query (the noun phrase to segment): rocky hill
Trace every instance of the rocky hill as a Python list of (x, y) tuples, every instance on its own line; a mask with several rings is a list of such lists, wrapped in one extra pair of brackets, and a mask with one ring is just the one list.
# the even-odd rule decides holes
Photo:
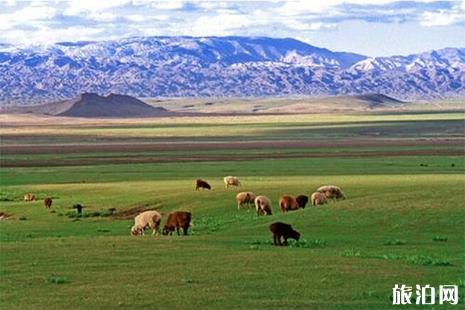
[(154, 107), (143, 102), (133, 97), (125, 95), (111, 94), (107, 96), (103, 96), (93, 93), (84, 93), (77, 98), (48, 104), (19, 107), (14, 107), (4, 106), (0, 111), (3, 113), (18, 113), (22, 114), (26, 113), (37, 114), (87, 118), (98, 117), (145, 117), (166, 116), (174, 114), (162, 107)]

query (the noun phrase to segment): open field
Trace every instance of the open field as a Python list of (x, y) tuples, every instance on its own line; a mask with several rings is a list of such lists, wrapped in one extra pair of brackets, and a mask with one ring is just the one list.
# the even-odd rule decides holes
[[(465, 208), (464, 114), (438, 111), (417, 113), (225, 116), (217, 117), (170, 117), (154, 119), (78, 119), (12, 115), (0, 115), (1, 160), (0, 191), (0, 210), (11, 217), (0, 222), (0, 309), (88, 308), (232, 309), (285, 308), (380, 309), (392, 307), (391, 291), (395, 284), (460, 285), (461, 304), (465, 295), (464, 242)], [(156, 208), (165, 215), (173, 209), (193, 212), (194, 227), (190, 236), (131, 237), (128, 232), (134, 221), (109, 214), (108, 208), (116, 208), (118, 212), (133, 208)], [(279, 213), (277, 201), (281, 194), (309, 194), (322, 184), (336, 184), (342, 187), (349, 199), (284, 214)], [(233, 196), (244, 189), (272, 198), (274, 214), (269, 217), (257, 217), (252, 209), (237, 210)], [(268, 225), (277, 220), (292, 224), (302, 235), (301, 243), (290, 247), (272, 247)], [(225, 189), (221, 178), (227, 175), (237, 175), (244, 185), (239, 189)], [(195, 178), (202, 178), (211, 182), (214, 190), (194, 192)], [(71, 207), (75, 202), (84, 205), (84, 217), (76, 218)], [(21, 200), (25, 192), (35, 193), (40, 201), (26, 203)], [(51, 211), (43, 209), (42, 198), (50, 195), (54, 201)]]

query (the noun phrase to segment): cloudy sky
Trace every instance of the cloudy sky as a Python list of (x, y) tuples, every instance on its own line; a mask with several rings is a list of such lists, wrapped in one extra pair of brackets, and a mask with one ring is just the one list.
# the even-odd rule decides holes
[(175, 35), (210, 36), (242, 35), (249, 36), (292, 37), (314, 45), (340, 51), (350, 51), (372, 56), (408, 54), (447, 47), (465, 47), (465, 0), (455, 1), (439, 1), (429, 0), (407, 1), (376, 0), (370, 1), (357, 0), (241, 1), (178, 1), (118, 0), (28, 1), (0, 0), (0, 42), (16, 44), (46, 44), (62, 41), (93, 40), (104, 40), (135, 36), (171, 36)]

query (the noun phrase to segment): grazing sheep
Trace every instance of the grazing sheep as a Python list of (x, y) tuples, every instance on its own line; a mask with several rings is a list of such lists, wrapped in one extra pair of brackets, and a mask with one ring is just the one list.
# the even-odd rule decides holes
[(24, 201), (35, 201), (36, 199), (35, 195), (31, 193), (28, 193), (24, 195)]
[(322, 193), (318, 192), (314, 192), (311, 196), (311, 202), (313, 206), (320, 205), (327, 203), (327, 199), (325, 195)]
[(153, 230), (152, 235), (159, 234), (159, 228), (161, 220), (161, 214), (155, 210), (146, 211), (141, 213), (134, 218), (135, 223), (131, 230), (131, 234), (135, 236), (140, 235), (144, 235), (144, 230), (149, 227)]
[(272, 215), (272, 206), (271, 201), (268, 197), (261, 195), (256, 197), (254, 203), (255, 201), (256, 211), (258, 216), (263, 215)]
[(322, 186), (317, 189), (317, 192), (323, 193), (328, 199), (345, 199), (346, 197), (344, 193), (338, 186), (332, 185), (325, 185), (327, 186)]
[(253, 204), (256, 197), (252, 192), (241, 192), (236, 195), (236, 200), (238, 209), (239, 209), (245, 204), (247, 204), (247, 206), (250, 206), (251, 202)]
[[(270, 229), (273, 234), (273, 243), (275, 246), (282, 245), (286, 245), (288, 244), (287, 240), (289, 239), (293, 239), (298, 241), (300, 238), (300, 233), (294, 230), (291, 225), (284, 223), (280, 222), (276, 222), (270, 225)], [(283, 244), (281, 238), (285, 239)]]
[(240, 186), (241, 184), (237, 177), (233, 176), (226, 176), (228, 177), (224, 177), (225, 188), (228, 188), (230, 186)]
[(44, 207), (47, 208), (51, 208), (52, 203), (52, 199), (48, 197), (44, 198)]
[(284, 213), (288, 211), (298, 210), (299, 208), (299, 206), (295, 198), (291, 196), (286, 196), (288, 195), (284, 196), (281, 196), (279, 200), (279, 206), (282, 212)]
[(172, 212), (168, 214), (167, 222), (166, 223), (163, 230), (163, 235), (168, 235), (168, 234), (172, 235), (173, 231), (176, 229), (178, 235), (180, 235), (179, 231), (181, 227), (183, 230), (183, 234), (186, 235), (188, 234), (188, 230), (191, 224), (191, 218), (192, 216), (190, 212), (176, 211), (177, 212)]
[(201, 188), (211, 190), (211, 186), (205, 181), (200, 179), (197, 179), (196, 182), (196, 190), (199, 190)]
[(307, 202), (308, 204), (308, 196), (304, 195), (300, 195), (296, 197), (296, 202), (298, 203), (299, 207), (303, 209), (304, 207), (305, 209)]

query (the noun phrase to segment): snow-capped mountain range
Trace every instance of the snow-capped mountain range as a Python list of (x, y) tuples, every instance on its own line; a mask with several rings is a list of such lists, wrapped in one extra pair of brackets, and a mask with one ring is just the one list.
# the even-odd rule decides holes
[(237, 96), (329, 95), (379, 93), (405, 100), (432, 99), (455, 97), (465, 97), (465, 48), (449, 48), (405, 56), (379, 57), (373, 58), (352, 53), (336, 52), (316, 47), (294, 39), (278, 39), (262, 37), (138, 37), (126, 39), (100, 42), (67, 42), (44, 46), (16, 46), (0, 43), (0, 104), (23, 104), (42, 103), (75, 97), (87, 91), (102, 94), (116, 93), (140, 97)]

